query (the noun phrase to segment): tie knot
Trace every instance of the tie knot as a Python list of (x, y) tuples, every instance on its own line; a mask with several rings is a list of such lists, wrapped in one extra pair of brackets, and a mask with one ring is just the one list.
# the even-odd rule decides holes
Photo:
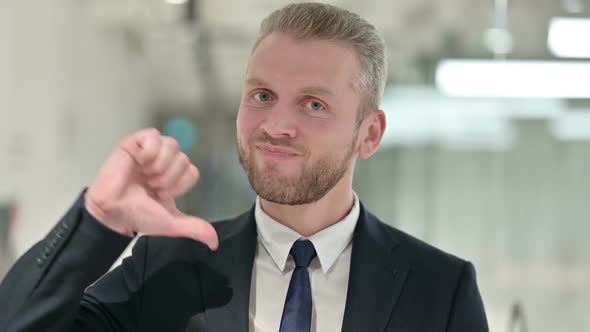
[(311, 241), (307, 240), (303, 240), (301, 241), (295, 241), (291, 249), (290, 253), (294, 259), (296, 267), (301, 267), (308, 268), (311, 262), (316, 255), (315, 249)]

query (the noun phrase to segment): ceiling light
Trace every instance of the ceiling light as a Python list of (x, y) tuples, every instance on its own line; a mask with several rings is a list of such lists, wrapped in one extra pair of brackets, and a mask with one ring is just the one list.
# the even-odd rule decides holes
[(436, 71), (436, 84), (439, 90), (445, 94), (452, 96), (477, 97), (504, 97), (547, 98), (590, 98), (590, 62), (524, 61), (482, 60), (443, 60), (438, 65)]
[(555, 56), (567, 58), (590, 58), (590, 19), (580, 18), (572, 18), (558, 17), (552, 19), (550, 23), (547, 43), (550, 50)]

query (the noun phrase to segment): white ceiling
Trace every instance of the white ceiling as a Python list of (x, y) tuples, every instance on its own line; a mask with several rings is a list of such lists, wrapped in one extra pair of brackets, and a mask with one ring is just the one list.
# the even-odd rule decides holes
[[(162, 104), (192, 105), (204, 95), (239, 95), (243, 75), (250, 50), (259, 23), (267, 14), (289, 2), (284, 0), (213, 0), (195, 1), (194, 9), (198, 19), (194, 22), (187, 22), (184, 18), (187, 5), (170, 5), (162, 0), (87, 0), (80, 3), (88, 17), (97, 24), (123, 31), (134, 39), (153, 69), (154, 83)], [(480, 1), (468, 0), (342, 0), (328, 1), (358, 13), (377, 26), (383, 34), (388, 45), (390, 79), (395, 82), (410, 83), (431, 83), (436, 62), (443, 57), (490, 57), (491, 53), (486, 48), (484, 42), (484, 31), (494, 25), (493, 0)], [(508, 57), (529, 59), (534, 58), (545, 59), (550, 58), (546, 45), (547, 25), (550, 17), (569, 14), (565, 11), (564, 3), (578, 2), (583, 5), (584, 11), (575, 15), (590, 17), (590, 0), (509, 0), (509, 27), (514, 40), (514, 50)]]

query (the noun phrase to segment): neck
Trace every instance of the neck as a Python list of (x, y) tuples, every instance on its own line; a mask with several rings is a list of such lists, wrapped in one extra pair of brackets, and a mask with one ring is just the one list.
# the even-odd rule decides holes
[(352, 188), (352, 177), (344, 176), (340, 182), (318, 201), (307, 204), (291, 206), (274, 203), (260, 198), (261, 207), (265, 213), (278, 222), (290, 228), (303, 236), (308, 237), (326, 228), (335, 224), (341, 220), (349, 213), (353, 206), (354, 202), (354, 196)]

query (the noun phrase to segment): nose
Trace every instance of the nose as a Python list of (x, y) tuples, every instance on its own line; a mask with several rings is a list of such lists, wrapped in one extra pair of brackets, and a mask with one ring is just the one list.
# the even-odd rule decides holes
[(295, 138), (297, 132), (294, 119), (293, 118), (293, 113), (289, 106), (289, 105), (278, 103), (266, 112), (266, 116), (261, 125), (261, 129), (266, 132), (269, 136), (277, 138), (283, 137), (291, 138)]

